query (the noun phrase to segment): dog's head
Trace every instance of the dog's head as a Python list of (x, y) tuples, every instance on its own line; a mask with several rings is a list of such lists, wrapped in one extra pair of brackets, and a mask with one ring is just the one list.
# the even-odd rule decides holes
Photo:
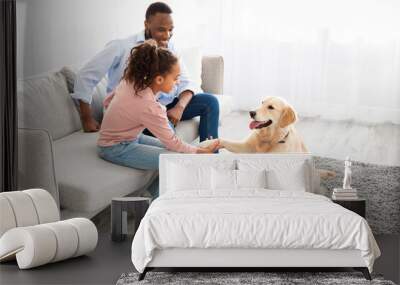
[(274, 127), (284, 128), (295, 122), (297, 119), (297, 115), (292, 106), (289, 105), (284, 99), (277, 97), (267, 97), (262, 103), (262, 105), (258, 109), (249, 112), (252, 119), (253, 119), (249, 125), (250, 129), (262, 129), (268, 127)]

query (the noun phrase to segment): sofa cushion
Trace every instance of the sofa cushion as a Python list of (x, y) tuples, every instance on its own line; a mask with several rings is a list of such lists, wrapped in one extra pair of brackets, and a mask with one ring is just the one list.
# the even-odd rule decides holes
[(198, 136), (199, 120), (199, 116), (195, 118), (190, 120), (184, 121), (179, 122), (176, 128), (176, 133), (179, 138), (188, 143), (190, 143), (194, 141)]
[(98, 157), (96, 147), (97, 133), (90, 133), (76, 132), (55, 142), (55, 165), (59, 184), (60, 200), (61, 207), (68, 210), (77, 211), (94, 212), (99, 211), (111, 203), (112, 197), (122, 197), (141, 189), (148, 184), (154, 175), (154, 171), (147, 171), (129, 168), (110, 163)]
[(202, 55), (201, 51), (199, 47), (194, 47), (190, 48), (182, 49), (179, 53), (180, 58), (183, 63), (186, 70), (187, 74), (189, 77), (195, 84), (197, 88), (198, 89), (194, 90), (196, 93), (203, 92), (203, 91), (200, 86), (202, 85), (202, 80), (201, 76), (202, 70)]
[(217, 99), (219, 104), (219, 122), (221, 126), (223, 124), (223, 120), (232, 112), (234, 108), (233, 109), (234, 104), (233, 97), (229, 95), (214, 94)]
[(81, 125), (79, 115), (70, 97), (64, 76), (59, 72), (55, 72), (37, 76), (18, 81), (18, 121), (19, 127), (28, 128), (45, 129), (49, 131), (53, 139), (58, 139), (81, 129)]
[(223, 94), (224, 76), (224, 62), (222, 56), (203, 56), (202, 61), (202, 84), (201, 88), (206, 92), (214, 94)]
[[(101, 122), (103, 118), (103, 101), (107, 94), (107, 77), (104, 77), (93, 90), (91, 108), (93, 118), (98, 122)], [(78, 70), (78, 68), (70, 66), (64, 66), (60, 71), (66, 79), (67, 84), (69, 93), (74, 93), (74, 85), (76, 77), (76, 73)], [(78, 112), (79, 112), (78, 100), (74, 102), (77, 108)]]
[(74, 89), (74, 84), (76, 77), (77, 68), (76, 68), (69, 66), (65, 66), (60, 69), (60, 73), (64, 76), (67, 84), (68, 91), (69, 93), (73, 93)]
[(103, 118), (103, 113), (104, 109), (103, 102), (107, 95), (107, 78), (103, 78), (95, 88), (93, 92), (92, 102), (91, 105), (92, 115), (95, 120), (99, 122), (102, 122)]
[(57, 206), (59, 206), (59, 195), (54, 164), (54, 154), (53, 141), (49, 132), (43, 129), (28, 129), (18, 128), (18, 190), (24, 190), (32, 187), (46, 189), (52, 196), (56, 202)]

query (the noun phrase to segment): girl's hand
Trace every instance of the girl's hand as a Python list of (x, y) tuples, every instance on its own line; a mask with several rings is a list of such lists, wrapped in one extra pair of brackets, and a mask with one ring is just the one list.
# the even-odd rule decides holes
[(221, 147), (219, 147), (220, 141), (219, 139), (214, 139), (209, 145), (204, 147), (200, 147), (198, 148), (196, 153), (200, 154), (213, 153)]

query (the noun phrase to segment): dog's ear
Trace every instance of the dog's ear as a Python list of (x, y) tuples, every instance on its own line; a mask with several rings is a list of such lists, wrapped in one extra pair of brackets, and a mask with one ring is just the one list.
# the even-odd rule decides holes
[(279, 124), (280, 128), (284, 128), (293, 123), (297, 120), (297, 115), (292, 107), (288, 105), (283, 110), (280, 120)]

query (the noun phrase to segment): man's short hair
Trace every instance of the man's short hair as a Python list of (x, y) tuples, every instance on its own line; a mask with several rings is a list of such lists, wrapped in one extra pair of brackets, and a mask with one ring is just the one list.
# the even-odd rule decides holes
[(152, 3), (147, 9), (145, 15), (145, 19), (148, 20), (149, 18), (157, 13), (163, 13), (170, 14), (172, 13), (172, 9), (166, 4), (162, 2), (154, 2), (156, 3)]

